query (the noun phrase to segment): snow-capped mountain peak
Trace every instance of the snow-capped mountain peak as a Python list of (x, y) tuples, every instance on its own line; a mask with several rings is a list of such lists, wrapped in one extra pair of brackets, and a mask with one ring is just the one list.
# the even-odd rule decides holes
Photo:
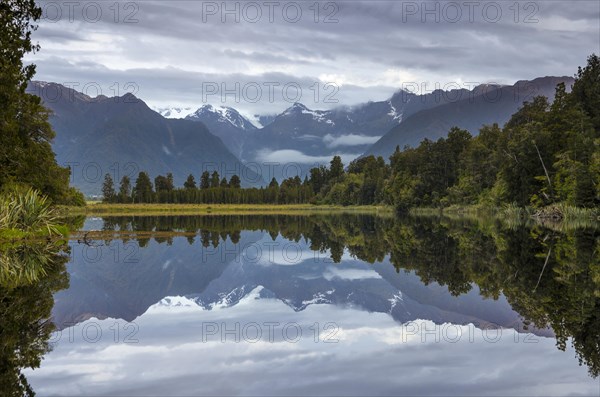
[(306, 106), (301, 103), (297, 102), (295, 102), (295, 103), (284, 111), (281, 115), (283, 116), (297, 114), (302, 113), (306, 111), (310, 111)]
[(168, 108), (156, 108), (152, 109), (161, 114), (164, 118), (177, 119), (182, 119), (188, 116), (193, 113), (193, 108), (189, 107), (170, 107)]
[(242, 115), (236, 110), (230, 107), (224, 106), (215, 106), (207, 104), (199, 108), (188, 116), (189, 119), (196, 119), (202, 121), (207, 119), (221, 123), (230, 124), (238, 128), (245, 130), (253, 130), (257, 128), (252, 122)]
[(398, 122), (399, 124), (402, 120), (402, 113), (399, 113), (392, 103), (391, 99), (388, 103), (390, 107), (390, 111), (388, 114), (392, 119), (393, 120)]
[(322, 123), (326, 123), (331, 125), (335, 125), (334, 121), (331, 120), (330, 115), (330, 111), (314, 110), (309, 109), (304, 105), (296, 101), (292, 106), (285, 110), (280, 116), (289, 116), (308, 115), (312, 116), (312, 120)]

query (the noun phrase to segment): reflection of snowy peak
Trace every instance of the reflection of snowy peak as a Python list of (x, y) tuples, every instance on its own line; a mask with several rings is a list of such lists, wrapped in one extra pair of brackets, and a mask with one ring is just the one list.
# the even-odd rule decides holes
[(217, 293), (218, 300), (203, 300), (201, 296), (195, 298), (195, 302), (202, 307), (208, 310), (224, 308), (234, 306), (238, 304), (243, 300), (259, 299), (260, 298), (269, 296), (269, 294), (263, 294), (266, 290), (261, 286), (255, 286), (243, 285), (234, 289), (226, 293), (224, 292)]
[(495, 323), (505, 327), (518, 322), (518, 316), (503, 297), (498, 301), (482, 299), (476, 287), (464, 295), (452, 298), (447, 288), (433, 283), (425, 286), (416, 274), (396, 271), (386, 258), (382, 263), (369, 264), (353, 258), (348, 251), (343, 252), (342, 263), (335, 264), (330, 261), (328, 252), (315, 257), (307, 242), (297, 242), (303, 254), (301, 259), (293, 262), (280, 260), (288, 240), (280, 236), (272, 241), (271, 236), (256, 232), (242, 232), (238, 245), (242, 247), (264, 242), (275, 242), (275, 249), (261, 261), (253, 261), (242, 255), (224, 256), (222, 250), (232, 250), (223, 243), (203, 259), (198, 258), (199, 239), (190, 244), (185, 238), (174, 238), (171, 246), (152, 242), (139, 250), (140, 266), (125, 267), (107, 257), (94, 266), (81, 266), (85, 262), (79, 251), (74, 252), (74, 262), (68, 266), (72, 273), (70, 289), (57, 293), (53, 316), (58, 325), (95, 316), (99, 318), (122, 318), (131, 321), (148, 310), (218, 310), (247, 303), (256, 299), (275, 299), (282, 302), (298, 313), (313, 305), (332, 305), (351, 308), (377, 313), (387, 313), (399, 323), (423, 318), (438, 323)]
[(157, 307), (190, 307), (197, 306), (196, 301), (183, 296), (170, 296), (162, 299), (157, 303), (150, 308)]
[(235, 306), (249, 300), (258, 299), (278, 299), (297, 312), (305, 309), (312, 304), (329, 304), (333, 303), (328, 297), (335, 291), (318, 292), (314, 294), (312, 298), (300, 301), (292, 298), (279, 298), (276, 294), (262, 286), (243, 285), (234, 289), (227, 293), (218, 293), (217, 296), (221, 299), (217, 301), (212, 301), (201, 294), (194, 298), (187, 298), (187, 302), (192, 302), (206, 310), (221, 309)]
[(357, 261), (342, 267), (308, 260), (291, 266), (242, 263), (231, 263), (219, 278), (211, 282), (205, 290), (200, 293), (187, 296), (203, 308), (209, 310), (234, 306), (247, 299), (249, 294), (255, 294), (255, 298), (271, 298), (280, 300), (295, 311), (301, 311), (314, 304), (333, 304), (351, 307), (357, 307), (374, 312), (392, 313), (396, 319), (406, 318), (408, 312), (401, 307), (403, 303), (398, 297), (402, 295), (398, 290), (387, 283), (372, 269), (367, 268), (362, 262)]
[(364, 310), (369, 312), (388, 313), (397, 321), (404, 322), (422, 318), (429, 319), (437, 323), (450, 322), (463, 323), (461, 322), (509, 324), (515, 321), (516, 315), (508, 305), (502, 305), (502, 310), (498, 310), (498, 303), (483, 300), (476, 288), (464, 295), (451, 299), (446, 287), (439, 286), (435, 283), (425, 286), (415, 274), (407, 273), (397, 273), (389, 263), (369, 265), (361, 261), (348, 259), (340, 265), (310, 259), (292, 265), (264, 264), (237, 262), (230, 263), (218, 279), (213, 280), (203, 292), (187, 296), (204, 309), (220, 309), (238, 305), (249, 299), (276, 299), (284, 303), (296, 312), (302, 311), (312, 305), (327, 304)]

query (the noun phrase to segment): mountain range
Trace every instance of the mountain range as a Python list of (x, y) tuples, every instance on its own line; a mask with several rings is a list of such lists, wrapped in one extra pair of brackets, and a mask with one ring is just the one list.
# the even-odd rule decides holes
[[(341, 155), (346, 163), (356, 157), (372, 154), (387, 159), (396, 147), (416, 146), (425, 138), (435, 140), (446, 135), (452, 126), (468, 129), (474, 136), (483, 124), (504, 124), (523, 103), (539, 94), (553, 100), (556, 84), (563, 83), (570, 89), (573, 77), (539, 77), (530, 81), (520, 81), (511, 86), (490, 84), (477, 86), (473, 89), (437, 90), (421, 95), (401, 90), (385, 101), (370, 102), (350, 107), (342, 106), (329, 110), (313, 110), (300, 103), (294, 103), (278, 115), (256, 115), (253, 122), (232, 107), (204, 105), (194, 110), (190, 107), (175, 107), (152, 110), (140, 99), (131, 94), (110, 98), (105, 96), (91, 97), (56, 83), (31, 82), (29, 92), (39, 95), (52, 113), (50, 121), (57, 134), (53, 146), (60, 164), (72, 166), (72, 183), (88, 195), (100, 195), (103, 174), (110, 173), (117, 179), (127, 173), (133, 180), (140, 170), (148, 171), (151, 177), (169, 172), (173, 173), (176, 184), (180, 186), (190, 172), (198, 179), (204, 168), (216, 168), (229, 177), (234, 173), (243, 174), (243, 186), (262, 185), (274, 176), (282, 180), (283, 174), (268, 175), (264, 167), (266, 163), (297, 163), (301, 173), (318, 164), (327, 164), (333, 155)], [(260, 166), (251, 170), (242, 164), (250, 162)]]
[(190, 173), (195, 174), (197, 180), (204, 169), (218, 169), (223, 176), (228, 172), (247, 176), (242, 182), (261, 180), (259, 176), (242, 165), (238, 159), (219, 138), (212, 134), (204, 124), (180, 119), (166, 119), (148, 107), (143, 101), (131, 94), (111, 98), (100, 96), (93, 98), (58, 84), (39, 82), (32, 82), (27, 90), (43, 98), (45, 106), (53, 112), (49, 120), (57, 134), (53, 146), (59, 164), (71, 166), (72, 173), (72, 184), (78, 187), (85, 195), (100, 195), (104, 175), (109, 172), (117, 184), (123, 175), (129, 176), (133, 183), (139, 171), (147, 171), (151, 177), (172, 172), (176, 185), (181, 186)]
[[(482, 125), (497, 123), (502, 126), (522, 104), (537, 95), (544, 95), (552, 101), (557, 83), (565, 83), (568, 90), (574, 79), (565, 76), (539, 78), (529, 81), (520, 81), (511, 86), (492, 84), (482, 84), (471, 89), (437, 90), (421, 95), (401, 90), (385, 101), (370, 102), (350, 107), (343, 106), (329, 110), (313, 110), (300, 103), (295, 103), (278, 115), (259, 118), (263, 124), (258, 127), (234, 109), (225, 107), (202, 106), (195, 112), (183, 114), (187, 120), (200, 121), (207, 125), (212, 133), (218, 136), (244, 161), (267, 161), (287, 157), (289, 161), (314, 162), (323, 161), (337, 154), (344, 154), (349, 158), (372, 154), (388, 158), (397, 146), (417, 146), (424, 138), (435, 139), (445, 136), (451, 127), (456, 126), (467, 129), (475, 136)], [(167, 118), (177, 113), (170, 109), (160, 112)]]
[(393, 128), (364, 153), (388, 158), (392, 154), (396, 147), (416, 146), (425, 138), (434, 140), (445, 136), (454, 125), (467, 130), (476, 136), (481, 126), (497, 123), (501, 126), (522, 106), (523, 102), (532, 100), (534, 96), (543, 95), (553, 102), (556, 86), (560, 83), (564, 83), (569, 91), (574, 79), (567, 77), (546, 77), (527, 81), (520, 81), (511, 86), (492, 86), (485, 90), (470, 93), (453, 101), (449, 101), (433, 108), (423, 109)]
[(73, 245), (73, 260), (67, 265), (70, 276), (70, 288), (56, 293), (53, 320), (59, 328), (94, 317), (99, 319), (112, 318), (133, 321), (158, 302), (165, 304), (176, 300), (164, 298), (180, 296), (207, 310), (219, 307), (235, 306), (253, 291), (260, 290), (260, 297), (280, 300), (296, 312), (318, 304), (352, 307), (369, 312), (386, 313), (401, 323), (417, 319), (428, 319), (438, 323), (452, 323), (497, 324), (503, 327), (512, 327), (519, 322), (519, 317), (503, 296), (499, 300), (483, 299), (476, 286), (467, 293), (451, 298), (447, 288), (436, 283), (424, 284), (414, 272), (397, 272), (388, 259), (372, 264), (345, 255), (342, 263), (334, 264), (325, 253), (317, 259), (306, 242), (300, 241), (297, 246), (304, 254), (301, 259), (293, 263), (279, 262), (277, 248), (269, 254), (273, 258), (247, 258), (244, 251), (234, 247), (265, 246), (282, 247), (290, 242), (280, 235), (273, 238), (262, 231), (243, 231), (236, 246), (224, 241), (216, 247), (203, 247), (199, 239), (191, 243), (186, 238), (178, 237), (167, 243), (151, 240), (143, 245), (130, 241), (127, 249), (134, 253), (135, 262), (115, 261), (113, 255), (105, 255), (93, 264), (86, 260), (82, 246)]

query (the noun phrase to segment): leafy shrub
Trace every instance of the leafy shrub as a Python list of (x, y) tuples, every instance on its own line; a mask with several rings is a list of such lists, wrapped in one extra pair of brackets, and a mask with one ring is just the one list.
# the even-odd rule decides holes
[(60, 234), (56, 220), (57, 216), (54, 209), (50, 205), (48, 198), (42, 195), (36, 190), (30, 188), (26, 189), (19, 187), (15, 187), (0, 194), (0, 228), (5, 229), (14, 229), (26, 232), (38, 232), (45, 231), (50, 235), (55, 235)]

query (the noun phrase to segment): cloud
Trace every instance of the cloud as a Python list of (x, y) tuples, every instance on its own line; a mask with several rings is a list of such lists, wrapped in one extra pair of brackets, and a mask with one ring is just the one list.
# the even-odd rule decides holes
[(372, 270), (358, 269), (347, 268), (343, 269), (335, 267), (328, 267), (322, 276), (327, 280), (331, 280), (335, 278), (346, 280), (355, 280), (374, 279), (378, 279), (382, 278), (378, 273)]
[(351, 146), (368, 145), (373, 144), (378, 141), (382, 137), (378, 136), (370, 136), (350, 134), (346, 135), (334, 136), (328, 134), (323, 137), (323, 141), (327, 144), (327, 147), (332, 148), (343, 146)]
[[(113, 319), (90, 319), (71, 330), (64, 330), (59, 343), (36, 370), (25, 370), (26, 377), (39, 395), (306, 395), (564, 395), (571, 394), (592, 395), (597, 392), (598, 381), (588, 377), (585, 367), (581, 367), (572, 353), (558, 350), (552, 338), (534, 337), (535, 343), (522, 343), (524, 336), (512, 330), (486, 331), (467, 325), (438, 324), (425, 320), (418, 320), (402, 325), (395, 322), (386, 313), (374, 313), (327, 304), (315, 304), (298, 313), (277, 299), (259, 298), (254, 294), (245, 298), (236, 306), (209, 311), (203, 310), (178, 297), (166, 298), (151, 308), (114, 341), (116, 329), (123, 330), (129, 323)], [(527, 366), (515, 361), (515, 357), (527, 357)], [(123, 342), (123, 336), (130, 336), (135, 331), (128, 343)], [(103, 335), (93, 343), (88, 339)]]
[[(331, 161), (332, 155), (320, 156), (314, 156), (305, 154), (301, 151), (290, 149), (271, 151), (267, 149), (258, 152), (256, 160), (267, 163), (275, 163), (284, 164), (288, 163), (311, 164), (326, 164)], [(344, 163), (348, 163), (360, 155), (355, 153), (340, 153), (339, 155)]]
[[(282, 5), (275, 9), (270, 22), (268, 10), (263, 9), (260, 20), (249, 22), (250, 12), (243, 3), (171, 1), (167, 2), (118, 2), (119, 14), (111, 2), (77, 2), (71, 16), (68, 2), (42, 0), (38, 3), (48, 12), (58, 5), (62, 14), (46, 14), (33, 38), (43, 49), (27, 58), (37, 64), (37, 79), (59, 82), (78, 81), (83, 83), (100, 79), (108, 84), (138, 82), (140, 97), (153, 106), (198, 106), (203, 103), (201, 93), (194, 89), (203, 76), (216, 76), (217, 80), (204, 80), (230, 83), (255, 79), (260, 82), (274, 73), (306, 85), (307, 90), (302, 102), (313, 109), (326, 109), (337, 105), (323, 101), (325, 92), (310, 92), (311, 84), (328, 79), (340, 84), (337, 104), (352, 105), (370, 100), (385, 100), (394, 93), (406, 79), (434, 83), (494, 81), (507, 84), (546, 75), (571, 75), (591, 52), (600, 52), (597, 36), (600, 4), (594, 1), (521, 3), (518, 15), (511, 3), (477, 3), (472, 13), (458, 1), (460, 17), (452, 21), (457, 11), (443, 2), (382, 2), (346, 1), (318, 4), (322, 7), (316, 18), (310, 3), (301, 3), (302, 13), (300, 20), (291, 22)], [(278, 113), (290, 105), (282, 100), (251, 102), (226, 98), (226, 105), (243, 108), (250, 114)], [(102, 8), (102, 17), (97, 22), (93, 12), (99, 3)], [(500, 6), (501, 18), (492, 22), (496, 5)], [(218, 10), (211, 14), (206, 8), (209, 3), (216, 4)], [(238, 9), (238, 15), (224, 15), (226, 9)], [(409, 3), (418, 6), (414, 12), (406, 8)], [(329, 23), (324, 23), (327, 15), (333, 15)], [(435, 10), (428, 14), (426, 8)]]

